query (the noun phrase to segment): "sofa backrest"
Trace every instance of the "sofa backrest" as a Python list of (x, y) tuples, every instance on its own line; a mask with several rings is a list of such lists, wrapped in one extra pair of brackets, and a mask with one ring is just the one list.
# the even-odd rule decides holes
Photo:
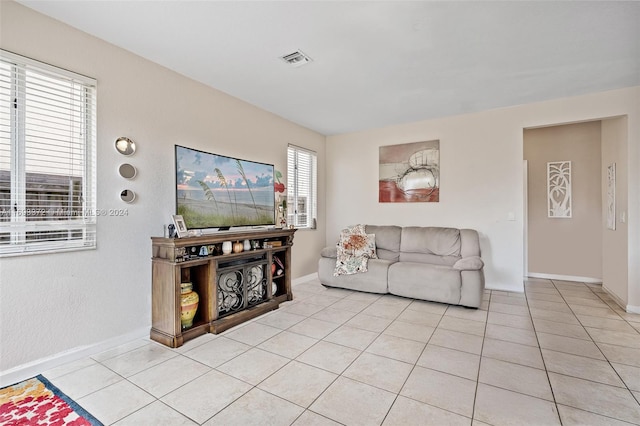
[(386, 226), (366, 225), (365, 230), (367, 234), (375, 234), (376, 244), (376, 253), (379, 258), (385, 260), (389, 260), (395, 262), (399, 260), (401, 235), (402, 228), (398, 226)]
[(460, 230), (455, 228), (433, 227), (402, 227), (399, 261), (419, 262), (436, 264), (453, 265), (461, 256), (461, 243)]
[(476, 256), (481, 256), (480, 244), (479, 239), (479, 235), (477, 231), (472, 229), (460, 229), (461, 245), (461, 257)]
[(366, 225), (365, 230), (367, 234), (376, 234), (376, 249), (377, 255), (380, 259), (389, 260), (393, 262), (404, 261), (447, 265), (452, 266), (460, 257), (473, 256), (480, 256), (479, 238), (477, 231), (470, 229), (463, 229), (439, 227), (411, 227)]

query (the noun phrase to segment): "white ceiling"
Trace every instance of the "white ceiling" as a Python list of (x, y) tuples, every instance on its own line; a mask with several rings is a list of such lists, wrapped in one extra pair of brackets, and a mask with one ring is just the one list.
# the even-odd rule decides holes
[[(486, 2), (364, 1), (112, 1), (22, 0), (18, 2), (155, 62), (306, 127), (328, 135), (607, 90), (640, 85), (640, 2)], [(295, 69), (278, 58), (299, 48), (313, 59), (313, 63)]]

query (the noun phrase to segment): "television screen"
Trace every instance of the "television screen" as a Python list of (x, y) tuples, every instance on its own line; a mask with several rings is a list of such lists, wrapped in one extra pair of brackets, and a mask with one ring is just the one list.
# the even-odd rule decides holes
[(219, 228), (226, 228), (234, 226), (266, 225), (275, 225), (274, 165), (244, 160), (218, 155), (176, 145), (175, 149), (176, 169), (176, 204), (177, 214), (182, 215), (188, 229)]

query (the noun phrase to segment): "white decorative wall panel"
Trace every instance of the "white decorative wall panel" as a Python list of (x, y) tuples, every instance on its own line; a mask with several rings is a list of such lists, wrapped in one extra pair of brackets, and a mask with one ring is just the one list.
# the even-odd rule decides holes
[(572, 218), (572, 212), (571, 177), (571, 161), (564, 161), (560, 162), (547, 162), (547, 182), (548, 204), (548, 218)]
[(616, 181), (616, 163), (611, 163), (607, 168), (607, 229), (614, 230), (616, 229), (616, 193), (615, 189)]

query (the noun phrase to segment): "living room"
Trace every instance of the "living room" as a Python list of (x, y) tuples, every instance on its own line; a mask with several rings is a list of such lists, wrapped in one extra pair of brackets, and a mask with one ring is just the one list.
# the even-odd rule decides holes
[[(161, 236), (175, 211), (175, 144), (230, 156), (274, 164), (276, 169), (286, 171), (288, 144), (295, 144), (318, 153), (318, 213), (316, 229), (296, 231), (291, 275), (296, 289), (315, 278), (320, 250), (335, 243), (341, 229), (353, 223), (458, 227), (479, 231), (487, 290), (524, 294), (525, 252), (525, 205), (523, 169), (525, 130), (574, 123), (602, 121), (602, 146), (616, 146), (615, 154), (606, 161), (619, 164), (617, 179), (627, 204), (618, 208), (627, 215), (616, 231), (625, 235), (602, 246), (603, 276), (599, 277), (629, 312), (640, 308), (640, 233), (637, 228), (640, 221), (640, 87), (637, 80), (638, 58), (631, 58), (636, 83), (574, 96), (557, 93), (539, 101), (506, 106), (478, 106), (474, 112), (417, 118), (388, 125), (328, 134), (312, 130), (307, 123), (298, 124), (169, 69), (11, 0), (0, 4), (0, 48), (98, 80), (97, 136), (97, 200), (99, 209), (127, 209), (127, 216), (98, 218), (96, 250), (0, 258), (0, 338), (0, 370), (4, 386), (69, 362), (79, 360), (137, 339), (148, 338), (151, 325), (151, 237)], [(377, 203), (378, 147), (429, 140), (440, 140), (442, 193), (438, 203)], [(136, 142), (137, 152), (127, 160), (139, 170), (135, 179), (125, 183), (138, 195), (134, 203), (124, 204), (119, 197), (124, 184), (117, 171), (124, 158), (113, 149), (114, 140), (124, 135)], [(133, 27), (122, 26), (122, 36), (144, 39)], [(281, 89), (287, 89), (287, 79), (300, 69), (286, 69)], [(617, 265), (622, 257), (626, 266), (624, 271), (604, 265)], [(611, 232), (602, 227), (603, 240)], [(637, 28), (629, 37), (638, 40)], [(586, 276), (567, 272), (565, 276)]]

